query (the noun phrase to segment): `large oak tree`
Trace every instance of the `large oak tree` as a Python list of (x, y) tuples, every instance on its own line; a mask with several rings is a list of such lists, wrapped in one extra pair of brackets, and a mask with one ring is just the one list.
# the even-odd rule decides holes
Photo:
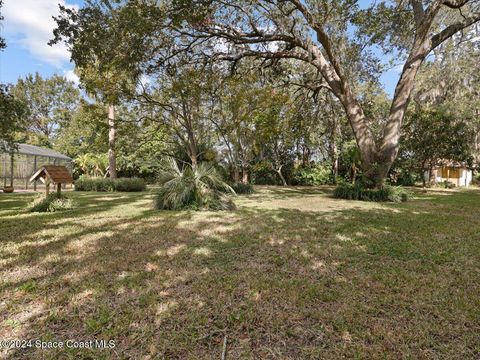
[[(459, 0), (407, 1), (381, 1), (366, 9), (360, 9), (356, 1), (285, 0), (281, 1), (209, 1), (205, 6), (205, 1), (194, 1), (189, 5), (197, 9), (197, 16), (193, 16), (188, 26), (178, 27), (179, 33), (192, 39), (218, 38), (236, 46), (215, 54), (218, 58), (236, 61), (244, 57), (250, 56), (274, 59), (292, 58), (315, 67), (331, 91), (341, 102), (353, 131), (361, 154), (362, 165), (366, 179), (371, 186), (380, 186), (398, 153), (402, 122), (410, 99), (418, 70), (431, 51), (460, 31), (469, 27), (480, 19), (480, 5), (478, 1)], [(372, 46), (376, 45), (395, 50), (398, 57), (405, 56), (405, 60), (392, 100), (387, 120), (380, 134), (375, 134), (369, 126), (369, 121), (357, 97), (355, 81), (358, 73), (374, 63)]]

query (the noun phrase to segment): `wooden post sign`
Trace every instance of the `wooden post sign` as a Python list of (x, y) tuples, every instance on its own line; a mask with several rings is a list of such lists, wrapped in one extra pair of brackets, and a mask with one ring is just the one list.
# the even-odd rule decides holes
[(57, 194), (61, 194), (61, 185), (66, 184), (73, 183), (73, 179), (70, 173), (67, 168), (63, 166), (51, 165), (46, 165), (41, 168), (30, 178), (30, 182), (33, 182), (39, 180), (45, 185), (45, 189), (46, 196), (49, 196), (50, 184), (56, 184)]

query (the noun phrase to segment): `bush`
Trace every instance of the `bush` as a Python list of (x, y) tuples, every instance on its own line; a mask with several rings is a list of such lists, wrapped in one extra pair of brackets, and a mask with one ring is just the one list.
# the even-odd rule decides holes
[(476, 186), (480, 186), (480, 174), (475, 174), (477, 175), (473, 177), (472, 181), (472, 185)]
[(236, 183), (232, 185), (232, 189), (234, 190), (236, 194), (252, 194), (254, 191), (253, 186), (250, 184)]
[(418, 175), (414, 173), (406, 171), (400, 171), (396, 180), (396, 185), (409, 186), (414, 186), (419, 179), (418, 180)]
[(447, 189), (452, 189), (456, 187), (456, 186), (457, 185), (452, 182), (446, 180), (442, 182), (436, 184), (436, 186)]
[(51, 193), (46, 197), (42, 196), (34, 200), (34, 201), (30, 209), (31, 212), (53, 212), (73, 209), (75, 204), (72, 200), (63, 194)]
[(227, 184), (222, 179), (213, 166), (206, 163), (200, 164), (195, 170), (188, 166), (181, 171), (174, 159), (169, 159), (160, 173), (158, 181), (160, 188), (155, 200), (155, 206), (157, 209), (170, 210), (179, 210), (186, 209), (199, 210), (203, 209), (210, 210), (234, 210), (235, 206), (231, 199), (224, 193), (229, 192), (235, 195), (235, 191)]
[(332, 183), (331, 168), (325, 165), (316, 165), (312, 166), (306, 167), (301, 167), (297, 168), (294, 172), (294, 178), (295, 184), (300, 185), (323, 185)]
[(81, 177), (75, 181), (74, 186), (75, 184), (75, 191), (90, 191), (105, 192), (114, 191), (114, 188), (112, 179), (108, 178), (92, 177), (94, 178), (86, 177)]
[[(264, 160), (254, 164), (250, 169), (250, 175), (251, 183), (257, 185), (282, 185), (282, 181), (278, 173), (274, 169), (272, 165), (269, 161)], [(292, 184), (294, 181), (293, 175), (294, 171), (294, 161), (288, 160), (283, 164), (281, 171), (283, 176), (288, 184)]]
[(412, 195), (410, 192), (403, 188), (399, 187), (395, 187), (387, 185), (379, 189), (371, 189), (365, 188), (358, 184), (354, 185), (350, 184), (343, 184), (336, 187), (333, 196), (336, 198), (351, 200), (374, 201), (379, 202), (403, 202), (411, 199)]
[(94, 178), (82, 177), (75, 181), (75, 191), (86, 191), (109, 192), (115, 191), (126, 192), (134, 192), (143, 191), (147, 188), (144, 180), (139, 178), (120, 178), (116, 179), (104, 178)]
[(271, 165), (267, 162), (260, 162), (253, 165), (251, 169), (251, 180), (253, 184), (260, 185), (281, 185), (281, 181), (277, 173), (272, 169)]
[(117, 178), (119, 179), (115, 179), (113, 184), (115, 191), (126, 192), (136, 192), (145, 191), (146, 189), (146, 185), (144, 180), (140, 178)]

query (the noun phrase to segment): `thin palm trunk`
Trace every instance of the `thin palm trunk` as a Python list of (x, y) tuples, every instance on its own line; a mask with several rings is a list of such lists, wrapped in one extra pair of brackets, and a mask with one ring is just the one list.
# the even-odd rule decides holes
[(117, 178), (116, 159), (116, 151), (115, 147), (116, 139), (116, 133), (115, 112), (115, 108), (113, 104), (108, 104), (108, 125), (109, 129), (108, 136), (109, 151), (108, 149), (109, 171), (110, 177), (114, 179)]

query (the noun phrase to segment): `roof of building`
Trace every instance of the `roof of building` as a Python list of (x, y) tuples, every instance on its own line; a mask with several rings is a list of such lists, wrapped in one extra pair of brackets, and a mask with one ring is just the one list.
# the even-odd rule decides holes
[(69, 157), (54, 150), (50, 149), (27, 144), (16, 144), (17, 148), (16, 153), (21, 154), (35, 156), (51, 157), (64, 160), (71, 161), (73, 159)]
[(476, 164), (469, 165), (467, 162), (461, 161), (455, 161), (447, 159), (440, 159), (437, 163), (436, 165), (440, 167), (444, 167), (463, 168), (476, 168), (479, 166)]
[(53, 182), (58, 184), (59, 183), (72, 183), (73, 179), (70, 173), (67, 168), (63, 166), (50, 165), (46, 165), (41, 168), (30, 178), (30, 182), (37, 180), (43, 180), (48, 179)]

